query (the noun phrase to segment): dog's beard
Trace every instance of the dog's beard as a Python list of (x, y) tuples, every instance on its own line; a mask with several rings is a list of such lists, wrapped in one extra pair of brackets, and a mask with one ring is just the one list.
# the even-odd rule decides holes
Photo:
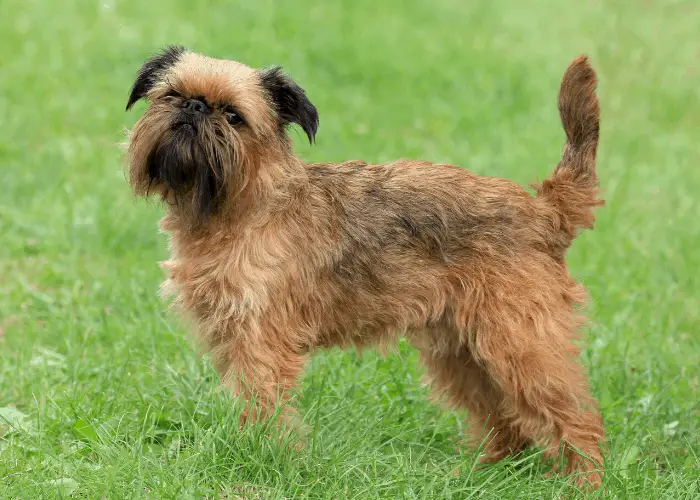
[(170, 130), (150, 154), (147, 165), (150, 184), (161, 183), (164, 189), (162, 197), (179, 206), (185, 207), (189, 202), (195, 214), (202, 218), (212, 215), (220, 205), (223, 195), (223, 165), (220, 155), (214, 150), (203, 145), (204, 140), (194, 124), (186, 123), (178, 123)]

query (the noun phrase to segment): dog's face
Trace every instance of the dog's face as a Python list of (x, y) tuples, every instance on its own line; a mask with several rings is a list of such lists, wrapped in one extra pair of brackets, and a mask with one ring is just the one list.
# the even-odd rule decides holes
[(154, 193), (171, 203), (180, 204), (196, 216), (207, 217), (216, 212), (226, 198), (241, 193), (252, 179), (266, 163), (284, 161), (292, 152), (286, 129), (292, 123), (299, 124), (312, 143), (318, 127), (318, 113), (303, 90), (278, 68), (255, 70), (237, 62), (209, 58), (172, 45), (143, 64), (131, 89), (127, 110), (143, 97), (150, 101), (150, 106), (130, 132), (127, 156), (130, 182), (136, 194), (144, 196)]

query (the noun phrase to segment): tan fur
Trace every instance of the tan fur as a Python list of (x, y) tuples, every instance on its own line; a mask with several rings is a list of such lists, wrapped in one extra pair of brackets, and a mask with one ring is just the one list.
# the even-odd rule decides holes
[[(454, 166), (407, 160), (376, 166), (357, 161), (338, 164), (307, 164), (293, 155), (290, 142), (279, 126), (277, 112), (256, 71), (234, 62), (217, 61), (188, 52), (149, 93), (152, 104), (131, 132), (127, 157), (131, 183), (137, 195), (159, 193), (169, 204), (160, 228), (169, 234), (171, 259), (163, 265), (169, 274), (162, 291), (173, 295), (177, 308), (195, 321), (198, 335), (210, 351), (224, 382), (245, 398), (256, 398), (254, 418), (269, 416), (277, 404), (287, 401), (309, 353), (318, 347), (389, 346), (404, 335), (418, 348), (436, 392), (454, 407), (468, 409), (476, 439), (490, 432), (485, 461), (498, 460), (531, 444), (564, 449), (568, 472), (582, 470), (593, 485), (600, 483), (602, 421), (587, 387), (575, 342), (582, 319), (575, 310), (586, 301), (585, 290), (570, 277), (563, 258), (578, 228), (592, 227), (597, 185), (594, 168), (598, 116), (594, 73), (583, 57), (576, 60), (567, 71), (560, 95), (560, 108), (568, 140), (561, 164), (534, 196), (507, 180), (479, 176)], [(171, 131), (182, 100), (162, 97), (168, 86), (176, 86), (185, 98), (199, 95), (212, 103), (229, 103), (245, 110), (247, 125), (226, 128), (215, 112), (195, 139), (224, 158), (223, 204), (203, 221), (189, 202), (193, 187), (174, 192), (148, 176), (148, 156)]]

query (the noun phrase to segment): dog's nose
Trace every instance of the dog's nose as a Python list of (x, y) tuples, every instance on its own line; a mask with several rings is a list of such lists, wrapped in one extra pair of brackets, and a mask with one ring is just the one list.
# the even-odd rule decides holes
[(189, 99), (183, 103), (183, 110), (188, 114), (192, 115), (205, 114), (209, 114), (210, 110), (209, 106), (204, 102), (198, 99)]

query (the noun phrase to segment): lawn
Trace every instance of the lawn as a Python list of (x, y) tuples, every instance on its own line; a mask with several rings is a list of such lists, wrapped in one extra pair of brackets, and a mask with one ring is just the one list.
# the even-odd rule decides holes
[(559, 80), (570, 60), (585, 51), (600, 74), (602, 121), (599, 171), (608, 205), (600, 211), (596, 229), (579, 237), (569, 255), (571, 272), (586, 284), (592, 296), (584, 359), (607, 426), (606, 477), (599, 498), (700, 498), (699, 384), (700, 376), (700, 81), (700, 9), (695, 0), (558, 2), (554, 0), (312, 1), (75, 1), (1, 0), (0, 13), (0, 498), (526, 498), (567, 497), (577, 492), (561, 478), (545, 478), (537, 450), (495, 466), (476, 468), (476, 451), (460, 447), (467, 416), (441, 410), (427, 401), (415, 352), (406, 344), (390, 356), (331, 351), (313, 357), (295, 403), (313, 431), (307, 446), (295, 452), (261, 425), (238, 430), (235, 400), (217, 387), (217, 375), (157, 295), (167, 243), (156, 227), (162, 207), (133, 199), (125, 182), (119, 143), (143, 110), (123, 111), (139, 63), (163, 44), (180, 43), (212, 56), (236, 59), (256, 67), (281, 63), (307, 91), (319, 110), (322, 125), (313, 148), (296, 132), (297, 153), (310, 161), (361, 159), (375, 163), (403, 157), (454, 163), (482, 174), (506, 177), (524, 184), (546, 177), (558, 160), (563, 140), (555, 103)]

